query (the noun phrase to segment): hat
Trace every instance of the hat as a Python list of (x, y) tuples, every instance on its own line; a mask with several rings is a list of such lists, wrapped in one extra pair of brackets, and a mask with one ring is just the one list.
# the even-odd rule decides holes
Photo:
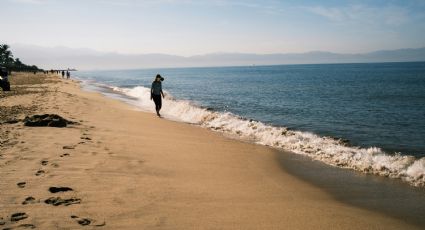
[(164, 81), (164, 78), (159, 74), (156, 75), (156, 79), (159, 78), (160, 78), (160, 81)]

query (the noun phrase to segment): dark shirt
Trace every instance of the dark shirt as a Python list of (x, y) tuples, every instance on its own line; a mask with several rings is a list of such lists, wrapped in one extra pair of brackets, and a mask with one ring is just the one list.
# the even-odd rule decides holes
[(161, 95), (162, 87), (162, 85), (160, 81), (155, 81), (152, 83), (151, 90), (152, 94), (157, 95)]

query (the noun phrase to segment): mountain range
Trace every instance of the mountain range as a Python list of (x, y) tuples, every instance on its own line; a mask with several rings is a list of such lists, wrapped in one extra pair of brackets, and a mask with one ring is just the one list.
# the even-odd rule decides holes
[(303, 53), (252, 54), (248, 53), (216, 53), (186, 57), (182, 56), (163, 54), (130, 54), (108, 53), (87, 49), (76, 49), (64, 47), (45, 47), (15, 44), (11, 45), (13, 53), (24, 62), (33, 64), (45, 69), (51, 69), (74, 68), (82, 70), (99, 69), (129, 69), (146, 68), (189, 67), (226, 66), (276, 65), (281, 64), (312, 64), (335, 63), (362, 63), (385, 62), (404, 62), (425, 61), (425, 48), (411, 48), (392, 50), (384, 50), (366, 53), (354, 54), (343, 54), (320, 51), (315, 51)]

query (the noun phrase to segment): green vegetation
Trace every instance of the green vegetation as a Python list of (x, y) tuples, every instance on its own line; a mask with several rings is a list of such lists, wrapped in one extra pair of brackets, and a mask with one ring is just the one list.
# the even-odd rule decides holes
[(43, 71), (36, 66), (34, 65), (27, 65), (21, 62), (19, 58), (14, 59), (12, 52), (10, 50), (10, 46), (6, 44), (0, 44), (0, 66), (4, 66), (5, 67), (10, 71), (28, 71), (32, 72), (37, 71)]

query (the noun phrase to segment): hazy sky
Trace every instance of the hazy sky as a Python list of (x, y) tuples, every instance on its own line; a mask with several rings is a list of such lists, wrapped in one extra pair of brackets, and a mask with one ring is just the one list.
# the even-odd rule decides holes
[(101, 51), (127, 53), (161, 53), (181, 55), (193, 55), (217, 52), (273, 53), (303, 52), (317, 50), (347, 53), (355, 53), (386, 49), (411, 48), (425, 47), (425, 0), (367, 0), (353, 1), (331, 0), (289, 0), (285, 1), (265, 0), (261, 1), (187, 0), (17, 0), (0, 0), (0, 42), (12, 44), (27, 44), (43, 46), (64, 46), (74, 48), (89, 48)]

